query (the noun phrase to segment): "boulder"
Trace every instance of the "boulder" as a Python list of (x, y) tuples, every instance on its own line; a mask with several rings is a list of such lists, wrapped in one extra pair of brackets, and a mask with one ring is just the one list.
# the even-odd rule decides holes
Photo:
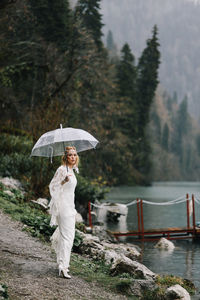
[(86, 234), (80, 231), (78, 231), (81, 237), (82, 237), (82, 241), (77, 250), (79, 253), (87, 255), (93, 259), (98, 260), (103, 260), (105, 263), (110, 265), (111, 274), (115, 275), (124, 273), (128, 273), (132, 275), (138, 279), (142, 279), (153, 280), (157, 275), (151, 271), (146, 267), (140, 263), (132, 260), (136, 257), (140, 256), (140, 253), (136, 247), (132, 245), (128, 244), (127, 245), (123, 244), (114, 244), (107, 241), (101, 241), (100, 238), (91, 234)]
[(156, 248), (164, 250), (168, 250), (170, 251), (174, 249), (175, 247), (173, 243), (165, 238), (161, 238), (155, 246)]
[(48, 210), (48, 200), (44, 198), (39, 198), (36, 200), (31, 200), (31, 202), (37, 205), (46, 210), (47, 208)]
[(80, 236), (82, 237), (82, 242), (79, 246), (77, 250), (80, 253), (89, 255), (92, 259), (97, 259), (105, 261), (106, 264), (112, 264), (121, 259), (125, 256), (134, 258), (140, 256), (140, 254), (138, 250), (133, 246), (121, 244), (116, 244), (110, 243), (106, 241), (101, 241), (99, 237), (90, 234), (86, 234), (80, 231), (78, 231)]
[(135, 296), (140, 297), (144, 296), (145, 291), (146, 292), (153, 291), (157, 286), (154, 281), (150, 279), (148, 280), (140, 279), (136, 279), (135, 281), (134, 279), (130, 285), (130, 293), (134, 295)]
[(139, 247), (129, 244), (118, 243), (118, 244), (109, 243), (105, 241), (102, 241), (102, 245), (103, 245), (105, 249), (112, 250), (113, 250), (118, 254), (124, 254), (124, 255), (132, 260), (134, 260), (139, 257), (140, 257), (141, 253), (139, 251)]
[(138, 262), (134, 261), (133, 261), (124, 255), (122, 254), (120, 259), (115, 260), (113, 264), (112, 265), (110, 270), (113, 275), (116, 275), (124, 273), (128, 273), (132, 275), (136, 278), (139, 279), (155, 279), (157, 275), (150, 270), (145, 266)]
[(3, 191), (5, 195), (6, 194), (12, 197), (14, 196), (14, 193), (9, 190), (5, 190)]
[(113, 243), (118, 241), (117, 240), (112, 234), (110, 234), (108, 230), (105, 230), (103, 226), (99, 226), (95, 225), (94, 227), (93, 225), (92, 231), (93, 235), (98, 236), (101, 242), (102, 241), (106, 240), (111, 242)]
[(4, 185), (10, 189), (18, 189), (23, 191), (23, 188), (21, 182), (19, 180), (7, 177), (3, 177), (5, 178), (0, 178), (0, 182), (4, 184)]
[(179, 300), (177, 299), (185, 300), (189, 300), (191, 299), (189, 293), (182, 287), (178, 284), (177, 284), (173, 286), (172, 286), (167, 289), (165, 293), (166, 299), (167, 300)]

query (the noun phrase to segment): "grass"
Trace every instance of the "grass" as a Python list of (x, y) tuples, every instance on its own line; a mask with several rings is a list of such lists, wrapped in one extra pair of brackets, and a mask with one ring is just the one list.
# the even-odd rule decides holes
[[(49, 226), (50, 216), (39, 208), (34, 208), (31, 201), (26, 201), (22, 193), (17, 190), (11, 190), (13, 195), (6, 194), (4, 186), (0, 183), (0, 207), (5, 213), (9, 214), (15, 220), (20, 221), (25, 224), (23, 229), (30, 233), (32, 236), (40, 238), (42, 241), (49, 242), (49, 238), (55, 229)], [(136, 300), (138, 298), (132, 295), (130, 287), (134, 279), (131, 275), (126, 273), (116, 276), (110, 276), (110, 269), (109, 265), (105, 265), (104, 262), (97, 261), (93, 261), (76, 253), (72, 253), (70, 265), (70, 269), (73, 275), (79, 276), (88, 282), (94, 282), (101, 286), (105, 289), (125, 295), (130, 299)], [(166, 275), (164, 276), (157, 276), (156, 282), (158, 287), (153, 291), (144, 292), (143, 298), (140, 300), (162, 300), (164, 296), (164, 293), (167, 287), (177, 284), (179, 284), (191, 294), (195, 294), (195, 287), (190, 281), (171, 275)], [(76, 246), (81, 242), (80, 237), (76, 235), (74, 243)]]
[(190, 280), (184, 279), (180, 277), (172, 275), (164, 275), (162, 276), (158, 276), (156, 280), (157, 285), (162, 288), (167, 288), (174, 285), (178, 284), (188, 291), (188, 292), (190, 295), (194, 295), (195, 293), (195, 287), (193, 283)]
[[(40, 238), (43, 241), (48, 242), (49, 238), (52, 234), (54, 230), (49, 225), (50, 216), (46, 213), (42, 211), (38, 208), (34, 208), (32, 203), (30, 201), (26, 201), (23, 195), (20, 191), (16, 190), (11, 190), (13, 193), (13, 195), (6, 194), (4, 186), (0, 183), (0, 208), (6, 213), (10, 215), (13, 219), (21, 222), (25, 224), (23, 230), (29, 232), (32, 236)], [(133, 280), (129, 274), (123, 274), (119, 276), (112, 277), (109, 273), (109, 267), (102, 262), (95, 262), (90, 259), (75, 253), (72, 253), (70, 265), (70, 269), (73, 275), (79, 276), (88, 282), (94, 282), (106, 289), (114, 292), (121, 293), (128, 296), (129, 300), (130, 299), (136, 300), (137, 298), (129, 293), (128, 287), (131, 283), (132, 279)], [(74, 239), (76, 243), (80, 241), (78, 236)]]
[(106, 289), (107, 290), (111, 290), (114, 292), (119, 292), (125, 295), (129, 296), (129, 299), (138, 299), (138, 298), (130, 294), (129, 289), (129, 287), (133, 279), (129, 274), (122, 274), (121, 276), (117, 276), (113, 277), (110, 274), (110, 266), (98, 261), (98, 262), (92, 260), (75, 253), (72, 253), (70, 266), (70, 270), (73, 275), (79, 276), (84, 279), (88, 282), (95, 282)]

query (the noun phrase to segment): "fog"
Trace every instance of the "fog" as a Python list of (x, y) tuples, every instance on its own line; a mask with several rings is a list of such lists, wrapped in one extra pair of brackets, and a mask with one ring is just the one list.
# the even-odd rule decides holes
[(200, 40), (199, 36), (200, 20), (200, 0), (139, 0), (102, 0), (101, 5), (104, 27), (104, 41), (106, 40), (106, 36), (109, 29), (112, 31), (115, 43), (117, 44), (119, 52), (124, 43), (128, 42), (132, 49), (133, 53), (137, 60), (145, 46), (147, 39), (151, 37), (151, 32), (154, 24), (158, 24), (161, 56), (160, 75), (159, 75), (162, 86), (171, 94), (175, 91), (178, 93), (178, 100), (181, 101), (186, 94), (188, 98), (189, 110), (196, 118), (200, 118), (200, 103), (199, 99), (200, 91), (200, 69), (199, 58)]

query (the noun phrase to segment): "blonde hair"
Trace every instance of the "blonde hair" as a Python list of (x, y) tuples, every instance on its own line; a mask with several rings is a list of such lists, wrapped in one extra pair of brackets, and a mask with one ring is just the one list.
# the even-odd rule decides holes
[[(77, 154), (77, 152), (76, 147), (72, 146), (67, 146), (65, 149), (65, 153), (62, 157), (62, 163), (63, 165), (67, 165), (68, 163), (68, 159), (67, 157), (70, 150), (72, 150), (76, 151)], [(77, 155), (75, 166), (78, 167), (79, 161), (79, 156)]]

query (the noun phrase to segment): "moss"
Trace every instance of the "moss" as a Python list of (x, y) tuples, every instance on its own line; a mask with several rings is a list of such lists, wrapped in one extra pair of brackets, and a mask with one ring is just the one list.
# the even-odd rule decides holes
[(160, 287), (167, 288), (174, 285), (178, 284), (188, 291), (189, 294), (191, 295), (195, 294), (195, 287), (193, 283), (190, 280), (184, 279), (180, 277), (172, 275), (165, 275), (161, 276), (158, 276), (156, 280), (156, 282)]
[(93, 261), (78, 254), (72, 253), (70, 267), (71, 273), (74, 275), (80, 276), (88, 282), (95, 282), (99, 284), (101, 286), (114, 292), (116, 292), (129, 296), (129, 299), (133, 299), (135, 300), (138, 299), (134, 296), (130, 294), (130, 290), (129, 287), (133, 279), (122, 278), (122, 276), (123, 275), (114, 277), (110, 276), (110, 266), (98, 261), (98, 262)]

